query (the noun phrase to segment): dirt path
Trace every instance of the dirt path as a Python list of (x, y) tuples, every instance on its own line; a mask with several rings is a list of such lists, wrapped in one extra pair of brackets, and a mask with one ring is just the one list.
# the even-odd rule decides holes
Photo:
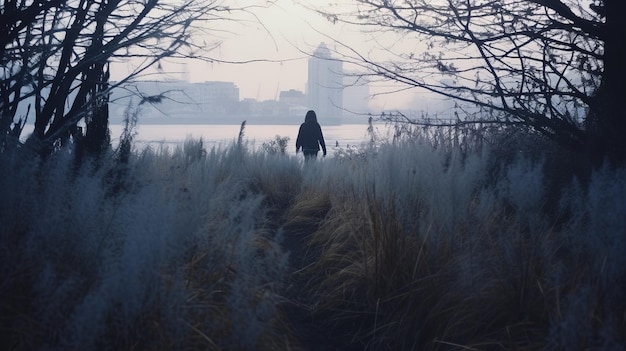
[(330, 323), (322, 318), (314, 315), (315, 299), (310, 289), (311, 277), (307, 270), (315, 261), (315, 253), (309, 251), (308, 239), (315, 229), (305, 227), (286, 227), (283, 245), (284, 250), (289, 252), (290, 273), (284, 292), (285, 302), (283, 308), (289, 321), (294, 335), (298, 342), (297, 350), (306, 351), (330, 351), (347, 350), (345, 340), (337, 336)]

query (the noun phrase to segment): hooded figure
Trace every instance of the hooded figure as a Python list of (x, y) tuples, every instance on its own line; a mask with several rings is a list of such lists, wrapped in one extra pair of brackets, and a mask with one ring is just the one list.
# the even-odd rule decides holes
[(321, 147), (323, 151), (323, 156), (326, 156), (327, 152), (325, 143), (321, 128), (317, 120), (316, 114), (313, 110), (309, 110), (306, 114), (305, 121), (300, 127), (296, 142), (296, 154), (301, 147), (305, 158), (316, 157)]

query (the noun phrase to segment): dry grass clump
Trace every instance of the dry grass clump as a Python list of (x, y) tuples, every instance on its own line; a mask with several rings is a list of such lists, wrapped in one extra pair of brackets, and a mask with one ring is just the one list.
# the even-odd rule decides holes
[[(431, 271), (432, 266), (424, 263), (426, 242), (422, 238), (397, 235), (403, 231), (402, 223), (396, 219), (393, 202), (381, 203), (379, 199), (351, 199), (333, 207), (327, 220), (315, 234), (312, 245), (321, 247), (321, 255), (313, 268), (315, 272), (324, 274), (317, 277), (315, 294), (320, 298), (317, 313), (335, 323), (338, 331), (350, 334), (337, 337), (349, 337), (350, 343), (374, 344), (387, 345), (391, 336), (406, 327), (411, 333), (418, 332), (413, 321), (407, 319), (407, 310), (402, 307), (414, 293), (430, 286), (431, 294), (436, 272)], [(423, 294), (420, 301), (411, 301), (416, 313), (423, 313), (433, 303), (427, 299), (435, 296)], [(440, 266), (445, 266), (446, 256), (438, 256)]]
[(361, 198), (353, 197), (334, 204), (325, 221), (315, 233), (310, 244), (321, 251), (319, 258), (311, 268), (312, 280), (309, 285), (314, 296), (318, 299), (315, 312), (321, 323), (331, 323), (336, 334), (332, 336), (341, 339), (347, 345), (358, 345), (375, 349), (389, 347), (393, 349), (414, 345), (419, 339), (428, 339), (429, 329), (437, 328), (431, 320), (436, 312), (436, 307), (446, 295), (444, 280), (451, 274), (456, 258), (450, 245), (441, 242), (434, 246), (428, 239), (429, 232), (406, 234), (412, 230), (421, 230), (416, 227), (408, 228), (398, 219), (393, 198), (383, 200), (372, 197)]
[(314, 232), (324, 220), (331, 206), (329, 193), (321, 189), (306, 189), (301, 191), (293, 204), (289, 209), (285, 216), (286, 220), (285, 227), (289, 228), (290, 232), (296, 235), (306, 235)]
[[(626, 227), (622, 216), (617, 214), (625, 205), (615, 197), (625, 193), (623, 171), (605, 170), (594, 175), (588, 189), (572, 186), (567, 190), (549, 188), (556, 183), (545, 179), (543, 161), (520, 158), (502, 166), (502, 170), (494, 175), (489, 153), (456, 155), (454, 149), (428, 148), (429, 143), (404, 144), (380, 148), (364, 162), (332, 165), (342, 171), (317, 173), (329, 194), (330, 209), (311, 237), (311, 251), (320, 253), (307, 272), (318, 324), (332, 324), (331, 333), (347, 349), (439, 350), (458, 349), (577, 349), (625, 346), (624, 302), (617, 297), (625, 284), (623, 259), (614, 248), (625, 248), (623, 237)], [(553, 210), (555, 193), (562, 199), (560, 209)]]
[[(188, 141), (173, 150), (148, 148), (130, 153), (121, 165), (115, 155), (104, 156), (97, 164), (87, 162), (78, 168), (71, 149), (61, 150), (47, 159), (30, 162), (17, 151), (0, 153), (0, 179), (3, 200), (0, 211), (3, 277), (0, 289), (1, 331), (0, 340), (7, 349), (171, 349), (196, 348), (219, 350), (280, 349), (290, 342), (276, 307), (288, 261), (280, 245), (281, 234), (267, 218), (275, 202), (267, 203), (265, 192), (272, 187), (259, 187), (254, 175), (264, 172), (253, 168), (261, 166), (240, 145), (205, 151), (200, 141)], [(267, 179), (277, 178), (269, 169)], [(297, 173), (291, 178), (297, 184)]]
[(60, 150), (45, 161), (24, 156), (19, 149), (0, 152), (0, 343), (7, 349), (193, 349), (226, 350), (304, 349), (315, 343), (342, 350), (538, 350), (624, 349), (626, 342), (626, 254), (626, 170), (606, 168), (569, 175), (550, 162), (552, 153), (526, 158), (524, 152), (493, 150), (470, 134), (420, 132), (420, 136), (361, 150), (356, 157), (332, 157), (304, 163), (280, 153), (251, 152), (241, 140), (228, 147), (205, 150), (202, 141), (190, 140), (172, 150), (163, 147), (129, 151), (124, 157), (104, 154), (98, 162), (77, 163), (71, 149)]
[(274, 153), (256, 152), (248, 155), (245, 164), (245, 169), (249, 185), (248, 185), (252, 192), (260, 194), (264, 197), (262, 206), (269, 211), (268, 215), (271, 220), (277, 225), (284, 220), (283, 216), (285, 212), (293, 203), (295, 198), (299, 193), (302, 180), (301, 165), (297, 162), (291, 160), (281, 153)]
[(285, 349), (285, 345), (294, 343), (292, 336), (286, 332), (285, 323), (275, 307), (281, 300), (277, 293), (281, 288), (281, 277), (271, 276), (270, 280), (263, 270), (275, 270), (273, 264), (280, 265), (284, 258), (279, 248), (262, 234), (254, 234), (255, 246), (250, 259), (260, 261), (256, 271), (247, 266), (243, 266), (239, 258), (226, 254), (221, 250), (206, 248), (195, 253), (185, 268), (185, 288), (189, 293), (185, 305), (188, 313), (183, 323), (189, 327), (184, 347), (194, 349), (225, 350)]

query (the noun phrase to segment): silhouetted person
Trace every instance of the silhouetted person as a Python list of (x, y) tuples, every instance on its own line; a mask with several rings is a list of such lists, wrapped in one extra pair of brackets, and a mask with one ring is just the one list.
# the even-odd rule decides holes
[(302, 148), (305, 159), (316, 158), (321, 146), (323, 152), (323, 156), (326, 156), (327, 152), (325, 143), (321, 128), (317, 120), (316, 114), (313, 110), (309, 110), (306, 114), (305, 118), (305, 122), (301, 124), (296, 142), (296, 154)]

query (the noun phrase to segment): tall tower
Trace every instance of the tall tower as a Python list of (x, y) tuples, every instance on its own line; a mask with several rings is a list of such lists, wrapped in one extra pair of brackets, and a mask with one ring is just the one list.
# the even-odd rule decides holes
[(322, 122), (332, 122), (339, 123), (343, 112), (343, 75), (342, 62), (331, 57), (330, 51), (324, 43), (321, 43), (315, 51), (313, 57), (309, 58), (308, 65), (307, 99), (309, 108), (315, 110), (319, 120)]

